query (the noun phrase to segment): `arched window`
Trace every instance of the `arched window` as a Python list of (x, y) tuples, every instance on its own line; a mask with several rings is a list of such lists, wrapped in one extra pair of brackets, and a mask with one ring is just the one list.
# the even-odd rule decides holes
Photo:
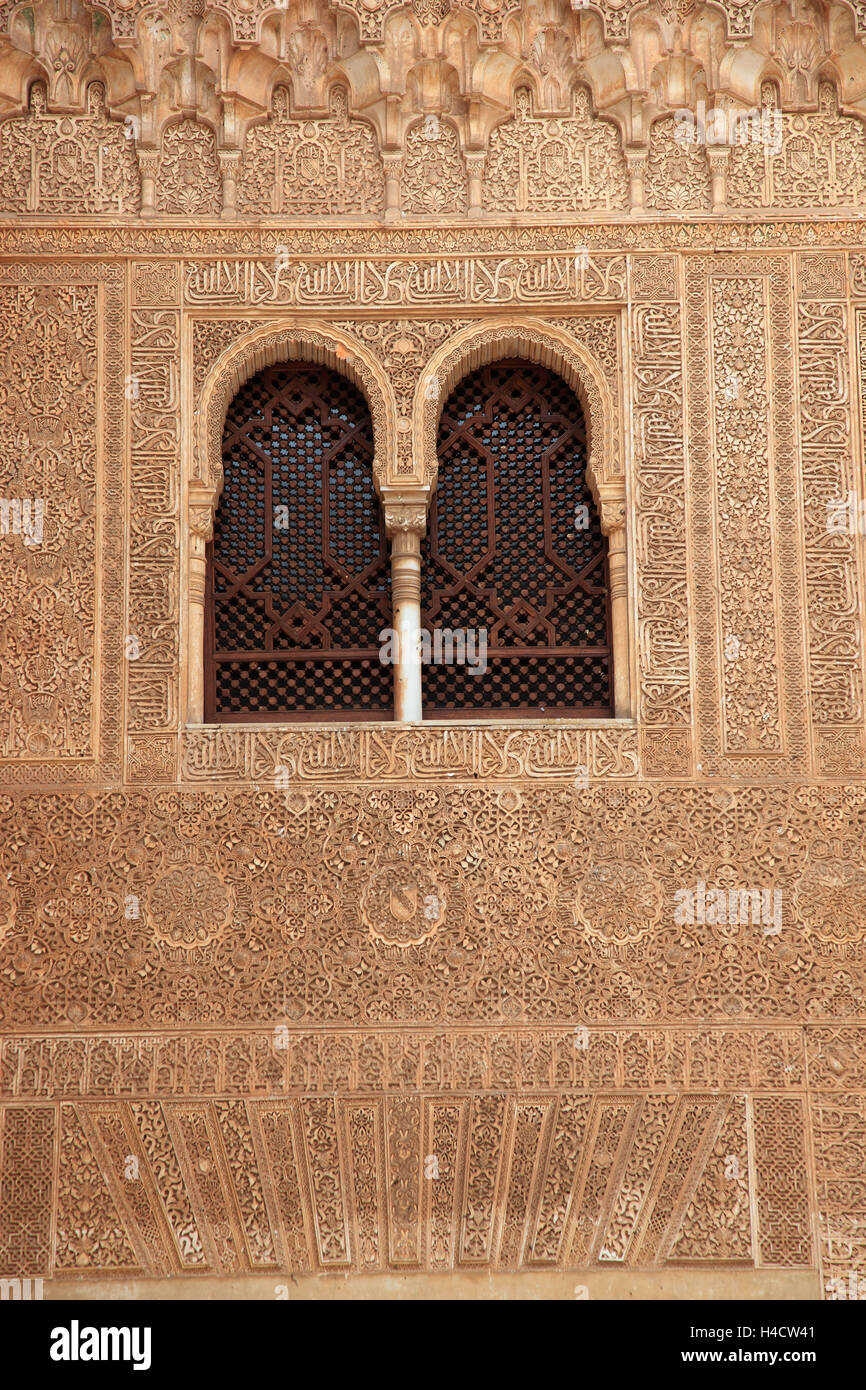
[(425, 718), (471, 717), (476, 711), (494, 715), (610, 717), (612, 711), (609, 597), (606, 542), (586, 479), (586, 433), (581, 405), (571, 388), (554, 372), (522, 360), (502, 360), (475, 370), (458, 384), (444, 406), (438, 434), (439, 475), (422, 550), (422, 629), (427, 632), (423, 685)]
[(223, 437), (224, 484), (208, 549), (205, 621), (205, 718), (215, 721), (291, 717), (311, 719), (392, 717), (392, 671), (379, 661), (379, 632), (392, 621), (387, 541), (372, 478), (373, 430), (367, 403), (353, 384), (329, 368), (305, 363), (283, 363), (258, 372), (239, 390), (228, 410)]

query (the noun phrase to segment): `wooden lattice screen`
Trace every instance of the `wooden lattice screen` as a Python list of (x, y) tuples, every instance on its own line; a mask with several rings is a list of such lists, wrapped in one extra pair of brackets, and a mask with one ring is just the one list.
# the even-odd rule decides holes
[(451, 718), (479, 712), (494, 714), (605, 716), (611, 715), (611, 662), (607, 547), (586, 478), (586, 432), (578, 397), (559, 376), (540, 366), (509, 360), (482, 367), (463, 379), (445, 404), (438, 435), (439, 478), (422, 553), (422, 626), (428, 630), (487, 630), (487, 671), (467, 664), (430, 664), (424, 671), (424, 716)]
[(223, 435), (224, 482), (208, 556), (206, 611), (206, 718), (224, 720), (294, 718), (392, 717), (392, 670), (379, 662), (379, 632), (391, 622), (390, 580), (383, 520), (374, 490), (372, 421), (365, 401), (353, 384), (329, 368), (290, 362), (265, 369), (246, 382), (230, 405)]

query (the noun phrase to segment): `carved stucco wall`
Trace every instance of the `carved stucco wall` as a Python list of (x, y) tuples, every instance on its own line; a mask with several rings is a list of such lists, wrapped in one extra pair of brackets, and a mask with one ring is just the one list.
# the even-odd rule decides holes
[[(828, 503), (863, 492), (866, 236), (857, 217), (863, 5), (608, 4), (578, 12), (563, 6), (311, 6), (302, 25), (294, 9), (130, 9), (66, 7), (70, 19), (3, 5), (1, 161), (5, 161), (0, 298), (2, 496), (46, 499), (42, 545), (0, 536), (0, 857), (0, 1244), (4, 1274), (88, 1279), (461, 1269), (814, 1271), (830, 1296), (866, 1265), (866, 909), (862, 537), (827, 527)], [(213, 457), (206, 415), (242, 344), (297, 334), (368, 390), (393, 480), (418, 481), (435, 426), (422, 385), (467, 335), (503, 337), (519, 322), (527, 342), (564, 341), (609, 399), (611, 462), (625, 479), (631, 719), (609, 723), (208, 727), (188, 725), (190, 561)], [(685, 98), (714, 93), (722, 66), (743, 103), (760, 102), (762, 80), (779, 84), (792, 170), (810, 195), (794, 208), (776, 168), (736, 166), (753, 195), (748, 214), (726, 207), (719, 172), (655, 132)], [(676, 892), (696, 885), (781, 891), (781, 926), (676, 924)], [(357, 140), (371, 158), (383, 158), (382, 209), (351, 208)], [(47, 107), (24, 114), (27, 88), (67, 34), (66, 88), (50, 75)], [(151, 220), (98, 199), (142, 186), (158, 159)], [(849, 192), (814, 173), (838, 133)], [(389, 63), (398, 104), (369, 90), (371, 51)], [(272, 86), (290, 88), (279, 139), (264, 123)], [(236, 156), (212, 114), (232, 86)], [(471, 74), (493, 50), (502, 58), (496, 92)], [(283, 202), (255, 217), (247, 210), (280, 176)], [(226, 168), (237, 174), (239, 218), (225, 219)], [(131, 138), (102, 136), (125, 112), (141, 119)], [(439, 112), (447, 149), (424, 136), (424, 116)], [(821, 81), (843, 92), (843, 112), (826, 110)]]

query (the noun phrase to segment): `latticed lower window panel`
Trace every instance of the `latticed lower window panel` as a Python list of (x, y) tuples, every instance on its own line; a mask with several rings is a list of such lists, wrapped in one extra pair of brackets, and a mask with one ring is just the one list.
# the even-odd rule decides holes
[(392, 622), (387, 540), (372, 478), (373, 436), (368, 406), (354, 385), (329, 368), (289, 362), (265, 369), (245, 383), (229, 407), (223, 438), (224, 484), (209, 550), (206, 607), (206, 717), (211, 719), (392, 717), (392, 671), (379, 660), (379, 633)]
[(474, 713), (538, 716), (609, 716), (611, 712), (611, 665), (607, 546), (586, 478), (586, 433), (580, 402), (564, 380), (547, 369), (522, 361), (500, 361), (464, 377), (445, 404), (438, 435), (439, 476), (422, 553), (422, 626), (430, 635), (430, 658), (424, 669), (424, 717), (457, 717)]

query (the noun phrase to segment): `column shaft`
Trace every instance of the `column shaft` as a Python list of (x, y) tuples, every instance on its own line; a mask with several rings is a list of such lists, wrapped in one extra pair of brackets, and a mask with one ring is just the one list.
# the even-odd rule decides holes
[(394, 531), (391, 540), (391, 556), (393, 623), (397, 644), (397, 660), (394, 670), (394, 718), (399, 722), (420, 721), (422, 716), (421, 654), (420, 645), (420, 582), (421, 576), (420, 533), (409, 529)]
[(626, 531), (624, 525), (608, 532), (608, 560), (611, 607), (611, 636), (613, 675), (614, 716), (618, 718), (627, 718), (631, 716), (628, 637), (627, 578)]
[(195, 502), (189, 508), (188, 631), (187, 654), (187, 723), (198, 724), (204, 722), (204, 649), (206, 581), (207, 568), (206, 547), (213, 534), (213, 501), (208, 499)]

